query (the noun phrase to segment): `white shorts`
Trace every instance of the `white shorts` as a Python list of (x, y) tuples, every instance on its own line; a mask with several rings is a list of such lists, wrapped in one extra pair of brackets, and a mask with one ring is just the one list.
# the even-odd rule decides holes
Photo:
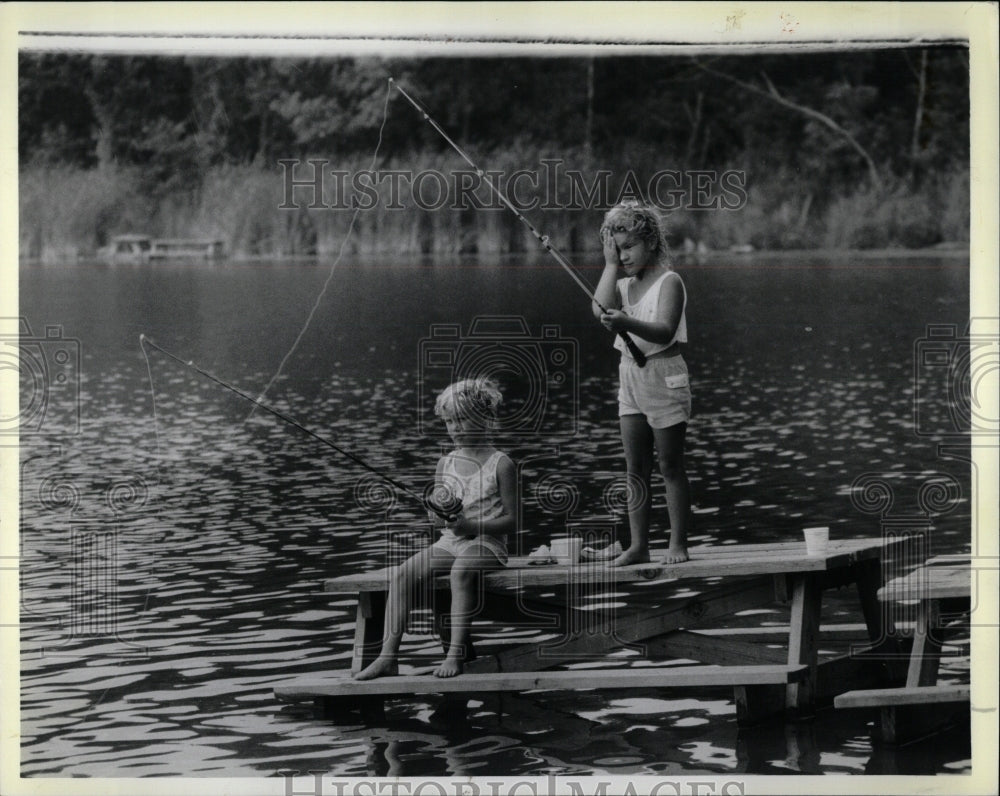
[(638, 414), (644, 415), (651, 428), (666, 428), (689, 420), (691, 415), (691, 394), (687, 367), (682, 355), (667, 357), (651, 357), (641, 369), (631, 357), (622, 357), (619, 367), (619, 416)]
[(456, 558), (480, 558), (491, 555), (497, 559), (502, 566), (506, 566), (508, 559), (508, 554), (505, 543), (498, 538), (485, 534), (475, 537), (458, 537), (446, 529), (432, 546), (432, 556), (435, 551), (446, 552)]

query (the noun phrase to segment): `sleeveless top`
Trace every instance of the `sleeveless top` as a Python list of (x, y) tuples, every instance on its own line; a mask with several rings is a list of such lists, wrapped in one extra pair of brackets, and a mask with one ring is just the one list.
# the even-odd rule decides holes
[[(671, 275), (676, 276), (681, 286), (683, 297), (682, 311), (673, 339), (666, 344), (650, 342), (634, 334), (630, 335), (638, 348), (647, 356), (663, 351), (675, 343), (687, 343), (686, 305), (687, 296), (683, 281), (675, 271), (669, 270), (660, 277), (634, 305), (629, 303), (629, 288), (635, 281), (635, 277), (627, 277), (617, 280), (616, 287), (621, 303), (621, 309), (628, 315), (644, 322), (658, 322), (657, 313), (660, 291), (665, 279)], [(625, 357), (631, 357), (620, 335), (616, 335), (614, 345)]]
[[(441, 476), (441, 487), (447, 494), (461, 500), (463, 513), (467, 519), (495, 519), (505, 512), (500, 496), (497, 475), (497, 467), (503, 452), (495, 451), (483, 465), (466, 474), (458, 471), (461, 462), (463, 472), (472, 460), (458, 456), (456, 451), (451, 451), (445, 460)], [(450, 529), (445, 529), (442, 534), (453, 535)], [(506, 541), (505, 534), (502, 540)]]

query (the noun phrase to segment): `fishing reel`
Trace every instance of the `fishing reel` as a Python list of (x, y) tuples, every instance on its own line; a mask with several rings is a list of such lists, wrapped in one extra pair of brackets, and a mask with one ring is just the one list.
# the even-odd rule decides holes
[(446, 522), (452, 522), (457, 519), (461, 512), (463, 503), (462, 500), (453, 493), (449, 491), (445, 493), (437, 495), (433, 497), (428, 496), (424, 501), (426, 508), (434, 513)]

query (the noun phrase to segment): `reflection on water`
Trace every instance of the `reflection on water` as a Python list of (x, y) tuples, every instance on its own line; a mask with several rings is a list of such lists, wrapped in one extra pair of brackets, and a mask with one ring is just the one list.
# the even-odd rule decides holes
[[(729, 692), (506, 695), (441, 715), (436, 699), (391, 703), (382, 722), (348, 725), (317, 719), (307, 707), (275, 703), (271, 689), (300, 675), (349, 667), (353, 628), (352, 600), (319, 595), (323, 578), (380, 566), (390, 553), (390, 530), (424, 531), (420, 508), (404, 493), (391, 493), (354, 464), (265, 412), (250, 414), (247, 402), (154, 351), (144, 360), (139, 333), (254, 395), (275, 375), (327, 275), (325, 265), (265, 265), (27, 268), (21, 274), (21, 311), (35, 329), (56, 323), (81, 344), (80, 433), (25, 436), (22, 445), (22, 773), (26, 776), (274, 775), (281, 770), (325, 770), (340, 776), (749, 773), (960, 773), (968, 768), (968, 739), (939, 742), (923, 755), (873, 750), (864, 717), (823, 712), (815, 721), (746, 732), (737, 729)], [(965, 551), (969, 542), (969, 473), (961, 458), (939, 458), (936, 445), (950, 439), (947, 414), (934, 417), (933, 437), (914, 433), (914, 352), (931, 324), (965, 324), (969, 303), (965, 261), (914, 260), (718, 263), (686, 268), (696, 416), (689, 429), (689, 465), (694, 503), (693, 545), (795, 539), (803, 525), (828, 524), (834, 537), (877, 535), (880, 519), (851, 505), (851, 484), (868, 473), (891, 485), (899, 514), (920, 512), (919, 487), (935, 474), (951, 475), (962, 489), (957, 501), (928, 514), (932, 553)], [(444, 439), (427, 414), (426, 400), (453, 375), (442, 359), (427, 360), (427, 340), (440, 345), (442, 325), (460, 325), (456, 350), (479, 357), (490, 342), (467, 337), (474, 316), (517, 316), (528, 328), (527, 357), (501, 363), (517, 408), (543, 401), (538, 428), (510, 427), (502, 444), (520, 464), (526, 526), (517, 543), (523, 552), (570, 524), (613, 532), (622, 489), (622, 462), (616, 422), (614, 353), (565, 274), (546, 265), (454, 263), (436, 266), (374, 263), (340, 267), (335, 286), (265, 400), (420, 492), (429, 481)], [(405, 663), (426, 666), (440, 653), (436, 640), (420, 634)], [(531, 393), (533, 366), (558, 385), (542, 396)], [(848, 621), (849, 600), (833, 595), (830, 621)], [(661, 491), (653, 502), (658, 523), (666, 522)]]

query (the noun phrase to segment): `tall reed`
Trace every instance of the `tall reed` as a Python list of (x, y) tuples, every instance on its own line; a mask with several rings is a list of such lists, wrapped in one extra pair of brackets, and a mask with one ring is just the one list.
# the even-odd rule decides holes
[[(376, 185), (374, 206), (357, 212), (350, 202), (367, 198), (349, 187), (352, 178), (370, 165), (367, 154), (325, 159), (327, 169), (346, 173), (347, 192), (328, 172), (322, 176), (322, 194), (314, 203), (311, 188), (299, 187), (286, 197), (286, 175), (278, 163), (211, 167), (198, 183), (166, 194), (151, 191), (139, 170), (113, 167), (89, 170), (48, 165), (28, 165), (20, 173), (20, 254), (28, 259), (93, 254), (115, 234), (133, 232), (161, 236), (222, 239), (233, 257), (336, 256), (342, 249), (355, 256), (454, 256), (468, 254), (546, 256), (537, 239), (483, 186), (465, 191), (462, 207), (462, 180), (475, 179), (472, 170), (455, 152), (392, 152), (377, 168), (426, 175), (419, 184), (405, 177), (392, 186), (387, 178)], [(944, 241), (968, 241), (969, 171), (932, 175), (916, 187), (901, 179), (877, 192), (864, 186), (834, 197), (788, 166), (746, 170), (748, 159), (730, 170), (746, 173), (746, 201), (734, 209), (695, 209), (689, 194), (666, 214), (674, 244), (721, 250), (736, 246), (770, 249), (921, 247)], [(500, 188), (523, 207), (526, 218), (562, 252), (599, 252), (596, 233), (604, 208), (619, 197), (628, 173), (644, 191), (652, 174), (669, 167), (671, 155), (649, 147), (627, 148), (606, 159), (591, 158), (580, 149), (515, 142), (473, 155), (482, 168), (503, 173)], [(585, 197), (599, 182), (600, 169), (608, 172), (605, 193)], [(294, 176), (300, 181), (310, 178), (311, 168), (301, 164)], [(574, 197), (566, 170), (579, 171)], [(516, 184), (506, 181), (520, 169), (528, 172)], [(544, 182), (557, 173), (555, 187)], [(347, 234), (356, 213), (353, 234)]]

